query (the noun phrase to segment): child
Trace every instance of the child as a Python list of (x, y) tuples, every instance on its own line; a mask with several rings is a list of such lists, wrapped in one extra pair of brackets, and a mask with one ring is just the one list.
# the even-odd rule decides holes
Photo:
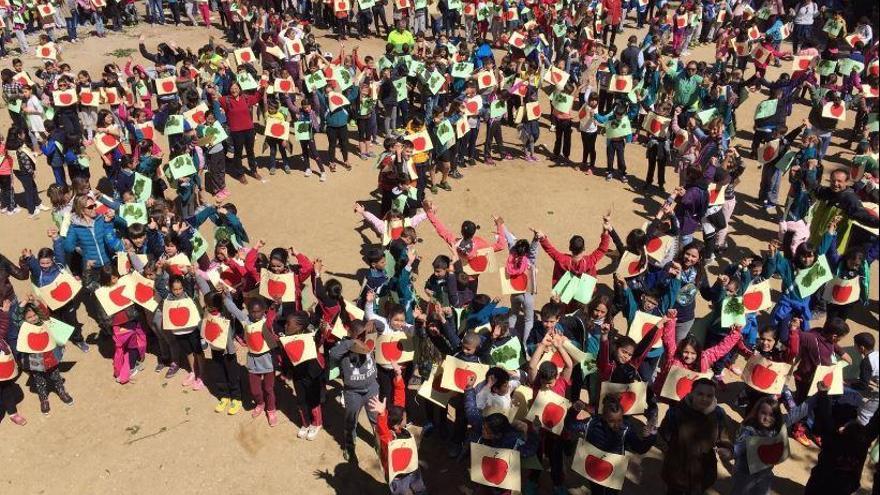
[[(374, 310), (375, 293), (369, 291), (366, 296), (365, 319), (375, 321), (378, 335), (393, 334), (403, 334), (412, 339), (415, 330), (415, 326), (406, 322), (406, 312), (404, 307), (398, 304), (390, 304), (386, 309), (387, 318), (377, 315)], [(390, 396), (393, 391), (393, 366), (386, 364), (380, 364), (377, 375), (379, 387), (379, 398), (383, 399)], [(408, 381), (414, 371), (412, 366), (402, 365), (404, 379)], [(417, 316), (422, 315), (419, 311)]]
[(507, 411), (511, 406), (511, 395), (520, 385), (519, 380), (511, 377), (511, 373), (502, 368), (496, 366), (491, 368), (487, 372), (485, 382), (477, 386), (476, 406), (483, 411), (491, 410), (498, 411)]
[(312, 108), (312, 104), (310, 100), (304, 97), (300, 101), (301, 105), (293, 124), (304, 123), (308, 124), (310, 139), (306, 140), (298, 139), (302, 150), (302, 156), (304, 164), (304, 176), (309, 177), (312, 173), (310, 158), (314, 159), (318, 168), (321, 183), (326, 181), (326, 175), (323, 162), (317, 153), (314, 140), (314, 133), (320, 130), (320, 122), (317, 115)]
[[(143, 367), (142, 363), (146, 350), (146, 336), (143, 331), (140, 320), (140, 313), (136, 305), (132, 305), (127, 308), (114, 314), (108, 316), (112, 326), (112, 334), (115, 347), (113, 362), (113, 374), (119, 384), (127, 384), (130, 379), (141, 371)], [(99, 283), (104, 287), (110, 287), (115, 285), (120, 277), (116, 270), (116, 264), (108, 264), (101, 268), (99, 274)]]
[(260, 349), (254, 349), (249, 344), (246, 364), (249, 374), (250, 391), (256, 404), (250, 415), (254, 418), (258, 418), (265, 411), (269, 427), (277, 426), (276, 398), (274, 389), (275, 381), (275, 368), (273, 360), (272, 349), (277, 348), (278, 344), (277, 338), (272, 329), (277, 311), (275, 307), (267, 308), (266, 304), (261, 297), (253, 297), (246, 302), (247, 313), (236, 307), (227, 307), (235, 318), (245, 327), (255, 324), (259, 325), (259, 329), (268, 350), (264, 352)]
[[(215, 142), (210, 140), (204, 143), (205, 157), (206, 164), (205, 171), (205, 190), (214, 196), (216, 201), (223, 201), (230, 195), (226, 185), (226, 154), (223, 141)], [(212, 129), (217, 123), (217, 119), (213, 111), (209, 110), (205, 115), (205, 124), (198, 127), (197, 131), (202, 139), (206, 139), (207, 129)]]
[[(43, 287), (54, 282), (64, 269), (65, 261), (61, 255), (63, 251), (44, 248), (38, 251), (37, 256), (33, 256), (31, 250), (25, 250), (26, 262), (30, 271), (31, 282), (37, 287)], [(69, 340), (83, 352), (89, 352), (89, 346), (85, 341), (82, 334), (82, 324), (78, 321), (76, 313), (80, 304), (80, 297), (74, 297), (70, 302), (51, 312), (54, 318), (67, 324), (74, 328)]]
[[(301, 422), (301, 426), (297, 438), (314, 441), (323, 426), (322, 405), (326, 389), (325, 382), (325, 359), (323, 353), (317, 352), (317, 358), (293, 366), (286, 353), (282, 353), (283, 367), (284, 374), (292, 379)], [(316, 349), (322, 349), (324, 332), (311, 332), (309, 325), (309, 314), (301, 311), (287, 315), (284, 327), (284, 335), (312, 334), (315, 341)]]
[[(193, 327), (173, 330), (174, 340), (179, 351), (179, 361), (188, 365), (189, 373), (181, 385), (185, 387), (191, 387), (195, 392), (204, 389), (203, 379), (205, 372), (204, 354), (198, 325)], [(162, 281), (157, 283), (157, 293), (163, 297), (163, 302), (180, 300), (186, 298), (190, 298), (193, 292), (192, 283), (192, 277), (175, 274), (169, 276), (169, 269), (177, 267), (169, 267), (163, 270)], [(162, 310), (156, 310), (156, 326), (162, 328)], [(166, 247), (170, 246), (166, 239)], [(167, 284), (163, 280), (167, 280)]]
[(441, 307), (445, 308), (450, 307), (456, 308), (460, 306), (458, 299), (457, 277), (454, 271), (451, 267), (452, 261), (448, 256), (442, 255), (438, 255), (432, 263), (433, 272), (428, 278), (425, 283), (424, 290), (432, 302), (439, 303)]
[(873, 334), (866, 332), (862, 332), (854, 335), (854, 344), (861, 358), (859, 376), (857, 380), (849, 386), (861, 392), (870, 392), (872, 383), (876, 385), (878, 381), (878, 371), (880, 371), (880, 353), (875, 350), (876, 340)]
[[(215, 383), (220, 400), (213, 410), (218, 413), (225, 412), (229, 415), (236, 415), (242, 407), (240, 384), (240, 366), (237, 360), (235, 334), (231, 320), (228, 316), (233, 312), (230, 308), (236, 308), (230, 294), (226, 292), (218, 292), (212, 291), (204, 294), (205, 308), (206, 314), (230, 320), (226, 341), (222, 348), (212, 347), (211, 352), (211, 361), (217, 364), (220, 369), (219, 377)], [(225, 291), (226, 285), (220, 284), (220, 289)]]
[(554, 262), (552, 284), (555, 286), (559, 279), (567, 272), (571, 272), (574, 277), (586, 274), (596, 278), (597, 272), (596, 264), (604, 257), (610, 246), (611, 239), (610, 232), (610, 223), (604, 221), (599, 245), (592, 253), (586, 254), (584, 237), (578, 235), (572, 236), (569, 242), (569, 254), (559, 252), (551, 242), (546, 234), (539, 230), (534, 230), (535, 236), (539, 241), (541, 246)]
[[(352, 321), (348, 329), (348, 338), (342, 340), (330, 349), (329, 354), (332, 362), (338, 365), (343, 381), (343, 395), (345, 407), (345, 415), (343, 437), (343, 458), (354, 465), (358, 463), (355, 448), (355, 432), (360, 412), (371, 398), (378, 397), (379, 393), (379, 385), (376, 378), (376, 368), (372, 353), (364, 342), (366, 327), (363, 321)], [(377, 425), (376, 414), (367, 408), (367, 415), (371, 424)]]
[[(528, 119), (524, 117), (518, 128), (519, 136), (523, 146), (524, 160), (531, 162), (539, 161), (535, 155), (535, 147), (540, 134), (539, 119)], [(537, 98), (537, 94), (532, 90), (529, 91), (524, 99), (524, 104), (521, 111), (524, 112), (525, 104), (536, 102)]]
[[(527, 276), (533, 280), (536, 276), (536, 261), (538, 242), (537, 236), (530, 242), (524, 239), (517, 240), (505, 225), (503, 230), (507, 244), (510, 248), (504, 269), (506, 277), (511, 278), (528, 272)], [(509, 328), (516, 330), (520, 311), (523, 316), (523, 323), (522, 330), (518, 332), (522, 342), (526, 342), (530, 331), (534, 324), (534, 313), (535, 307), (534, 298), (534, 283), (523, 293), (510, 295)]]
[[(17, 411), (16, 405), (15, 378), (18, 376), (14, 373), (7, 379), (0, 379), (0, 407), (2, 407), (2, 412), (16, 425), (23, 426), (27, 424), (27, 420)], [(6, 340), (10, 327), (10, 318), (13, 301), (7, 298), (0, 307), (0, 359), (4, 360), (12, 359), (14, 371), (16, 366), (12, 348), (9, 345)]]
[(828, 263), (835, 277), (845, 280), (857, 279), (860, 290), (859, 298), (851, 303), (843, 305), (828, 301), (826, 318), (830, 319), (836, 317), (846, 320), (852, 308), (858, 304), (867, 306), (870, 292), (869, 283), (869, 266), (863, 249), (851, 243), (846, 252), (841, 256), (837, 249), (837, 221), (832, 221), (828, 227), (828, 232), (832, 238), (826, 254)]
[[(741, 339), (737, 344), (737, 349), (747, 360), (752, 358), (756, 353), (772, 361), (793, 364), (799, 353), (800, 347), (800, 317), (793, 317), (790, 323), (789, 341), (787, 346), (779, 342), (777, 331), (773, 326), (764, 327), (759, 333), (754, 350), (749, 349)], [(749, 410), (758, 399), (768, 395), (748, 387), (743, 390), (736, 404)], [(782, 397), (786, 400), (786, 405), (789, 409), (796, 404), (790, 390), (786, 384), (783, 388)]]
[[(281, 164), (285, 173), (290, 175), (291, 171), (288, 162), (288, 156), (289, 140), (266, 136), (264, 143), (269, 149), (269, 175), (275, 175), (276, 167), (276, 153), (280, 152), (281, 160)], [(266, 119), (271, 119), (283, 122), (289, 121), (289, 117), (286, 113), (286, 109), (279, 109), (279, 103), (274, 99), (268, 99)]]

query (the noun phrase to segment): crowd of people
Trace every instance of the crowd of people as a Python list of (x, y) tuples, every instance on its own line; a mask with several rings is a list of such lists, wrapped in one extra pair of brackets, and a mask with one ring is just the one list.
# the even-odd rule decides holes
[[(0, 258), (0, 402), (9, 421), (24, 426), (12, 391), (30, 375), (43, 415), (51, 412), (50, 391), (64, 404), (74, 404), (59, 367), (69, 346), (89, 353), (88, 332), (113, 343), (112, 374), (123, 386), (146, 367), (148, 342), (156, 354), (155, 371), (198, 392), (211, 380), (220, 414), (249, 413), (277, 426), (276, 378), (291, 384), (299, 411), (297, 438), (311, 442), (321, 433), (329, 381), (340, 381), (344, 459), (356, 464), (356, 425), (363, 409), (374, 429), (377, 451), (392, 493), (441, 493), (425, 484), (409, 428), (418, 425), (428, 444), (444, 441), (450, 459), (471, 458), (469, 477), (478, 493), (561, 493), (576, 472), (596, 495), (622, 490), (629, 460), (656, 447), (662, 450), (661, 478), (669, 493), (702, 493), (717, 483), (719, 462), (733, 474), (731, 493), (768, 494), (775, 466), (789, 458), (789, 438), (820, 451), (804, 493), (846, 495), (859, 489), (866, 458), (878, 435), (876, 331), (854, 335), (860, 365), (854, 381), (842, 379), (853, 358), (839, 347), (855, 315), (868, 315), (871, 268), (878, 256), (878, 44), (865, 13), (833, 1), (651, 0), (480, 2), (447, 0), (239, 2), (178, 1), (145, 3), (147, 21), (210, 25), (216, 19), (228, 42), (186, 48), (164, 41), (153, 52), (140, 37), (141, 62), (107, 63), (97, 78), (63, 60), (62, 42), (75, 42), (84, 17), (103, 35), (105, 21), (118, 30), (142, 17), (134, 1), (5, 2), (0, 14), (22, 52), (45, 60), (32, 75), (17, 57), (0, 74), (11, 125), (0, 142), (0, 209), (4, 214), (52, 212), (47, 242)], [(665, 200), (644, 228), (619, 234), (605, 214), (595, 250), (574, 234), (563, 252), (539, 229), (516, 231), (500, 216), (488, 238), (469, 219), (456, 231), (445, 226), (434, 198), (473, 167), (513, 158), (547, 162), (622, 183)], [(325, 272), (320, 254), (267, 246), (244, 227), (225, 182), (295, 172), (325, 182), (336, 169), (376, 163), (378, 211), (353, 206), (378, 238), (362, 252), (365, 271), (360, 292), (343, 294), (343, 285)], [(780, 232), (766, 234), (767, 250), (734, 257), (727, 239), (736, 214), (774, 220)], [(754, 213), (737, 210), (737, 187), (745, 173), (761, 177)], [(745, 419), (735, 426), (716, 396), (735, 375), (746, 384), (732, 405)], [(416, 240), (433, 230), (450, 249), (423, 268)], [(625, 153), (630, 146), (644, 146), (647, 172), (643, 180), (628, 175)], [(538, 297), (536, 265), (541, 250), (553, 261), (552, 289)], [(345, 48), (348, 36), (387, 39), (383, 54)], [(322, 49), (315, 35), (328, 27), (340, 41), (338, 54)], [(744, 118), (753, 120), (751, 147), (733, 147)], [(502, 294), (487, 294), (479, 282), (486, 275), (501, 278)], [(51, 169), (54, 181), (41, 198), (34, 176)], [(613, 251), (614, 276), (601, 281), (597, 269)], [(712, 60), (691, 58), (691, 48), (714, 44)], [(761, 99), (753, 116), (736, 111), (747, 98)], [(828, 156), (832, 136), (854, 155)], [(631, 14), (639, 35), (616, 38)], [(552, 151), (537, 144), (542, 128), (555, 135)], [(598, 135), (604, 135), (606, 168), (597, 166)], [(783, 64), (792, 68), (771, 81), (766, 69)], [(32, 292), (15, 291), (11, 279), (29, 280)], [(789, 117), (802, 106), (808, 116), (790, 128)], [(314, 137), (326, 133), (328, 149), (318, 151)], [(505, 129), (515, 129), (518, 143), (504, 143)], [(697, 314), (700, 297), (710, 304), (710, 314)], [(581, 134), (582, 153), (571, 145), (574, 130)], [(693, 328), (704, 319), (705, 336)]]

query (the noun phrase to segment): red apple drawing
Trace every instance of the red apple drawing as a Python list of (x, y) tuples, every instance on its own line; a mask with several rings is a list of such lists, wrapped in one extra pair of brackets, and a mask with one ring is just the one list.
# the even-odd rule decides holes
[(662, 123), (658, 120), (653, 118), (650, 124), (650, 130), (652, 134), (656, 134), (659, 133), (662, 128)]
[(401, 358), (403, 351), (400, 341), (396, 341), (394, 342), (382, 342), (380, 350), (385, 359), (391, 362), (395, 362)]
[(637, 259), (637, 260), (630, 262), (627, 268), (627, 272), (631, 275), (635, 275), (639, 273), (640, 269), (640, 260)]
[(250, 62), (251, 60), (251, 52), (249, 51), (242, 51), (240, 57), (243, 62)]
[(193, 121), (199, 124), (201, 124), (205, 122), (205, 115), (203, 111), (200, 110), (194, 113), (193, 113), (192, 117), (191, 117)]
[(476, 114), (478, 110), (478, 104), (474, 101), (468, 101), (466, 104), (466, 108), (469, 114)]
[(844, 106), (839, 104), (835, 104), (831, 106), (830, 111), (831, 115), (835, 117), (839, 117), (843, 114), (844, 110)]
[(525, 291), (528, 286), (528, 276), (524, 273), (520, 273), (509, 278), (509, 282), (512, 288), (517, 291)]
[(282, 91), (286, 92), (289, 92), (292, 88), (292, 82), (289, 80), (283, 80), (279, 82), (279, 87)]
[(268, 293), (271, 298), (276, 299), (281, 298), (285, 293), (287, 289), (287, 286), (285, 282), (273, 279), (269, 279), (267, 282), (267, 289)]
[(538, 119), (541, 115), (541, 109), (539, 105), (534, 105), (531, 110), (531, 114)]
[(118, 306), (123, 306), (128, 305), (131, 301), (130, 299), (122, 294), (125, 289), (125, 285), (121, 285), (109, 291), (108, 296), (112, 303)]
[(519, 48), (520, 48), (524, 45), (524, 41), (523, 38), (519, 37), (514, 40), (514, 45)]
[(425, 150), (426, 146), (426, 140), (423, 136), (419, 136), (412, 140), (413, 147), (415, 151), (421, 151)]
[(771, 160), (775, 157), (776, 153), (776, 149), (775, 148), (771, 146), (766, 146), (763, 152), (762, 159), (766, 162)]
[(0, 362), (0, 380), (5, 380), (11, 378), (15, 370), (15, 362), (11, 359), (7, 361)]
[(341, 1), (337, 3), (337, 10), (340, 11), (347, 10), (347, 6), (345, 2), (343, 1)]
[(484, 478), (490, 483), (497, 485), (503, 482), (507, 475), (509, 467), (507, 462), (503, 459), (492, 457), (484, 457), (481, 461), (481, 471)]
[(684, 134), (680, 133), (676, 135), (673, 143), (676, 148), (679, 148), (684, 144), (686, 137)]
[(484, 272), (487, 268), (488, 264), (488, 260), (487, 256), (483, 255), (478, 255), (468, 260), (468, 265), (476, 272)]
[(617, 78), (615, 82), (615, 87), (618, 91), (622, 91), (627, 88), (628, 82), (628, 81), (623, 78)]
[(108, 134), (104, 134), (101, 139), (102, 143), (109, 147), (113, 147), (117, 146), (118, 143), (113, 135)]
[(848, 300), (851, 295), (852, 291), (852, 286), (848, 285), (834, 285), (832, 289), (832, 297), (835, 302), (839, 303), (843, 303)]
[(643, 324), (641, 331), (641, 337), (644, 338), (655, 326), (654, 322), (653, 323), (648, 322)]
[(483, 75), (481, 80), (484, 86), (488, 86), (492, 84), (492, 76), (488, 74), (484, 74), (486, 75)]
[(555, 403), (547, 403), (545, 406), (541, 416), (541, 422), (546, 428), (551, 429), (553, 428), (562, 421), (565, 415), (565, 411), (562, 407)]
[(84, 93), (80, 93), (80, 99), (81, 103), (87, 105), (91, 103), (93, 99), (93, 93), (89, 92), (82, 92)]
[(620, 394), (620, 402), (624, 413), (628, 412), (636, 402), (637, 397), (635, 392), (627, 390)]
[(454, 382), (458, 388), (464, 390), (466, 387), (470, 378), (472, 377), (476, 380), (476, 373), (470, 370), (461, 368), (456, 368), (453, 374)]
[(799, 64), (798, 66), (800, 70), (806, 70), (810, 65), (810, 59), (803, 58), (799, 60)]
[(38, 352), (42, 352), (46, 350), (48, 346), (50, 339), (48, 332), (43, 331), (41, 332), (36, 332), (28, 334), (27, 342), (29, 347), (33, 350)]
[(612, 464), (602, 459), (591, 454), (590, 454), (585, 458), (584, 465), (584, 469), (587, 475), (592, 479), (598, 482), (603, 481), (610, 477), (614, 470), (614, 468)]
[(649, 240), (646, 244), (646, 251), (649, 253), (654, 253), (662, 247), (663, 243), (661, 239), (656, 237)]
[(764, 464), (771, 465), (778, 464), (781, 460), (785, 450), (783, 442), (777, 442), (777, 443), (761, 445), (757, 447), (757, 453), (758, 457)]
[(772, 386), (776, 379), (778, 374), (777, 372), (765, 366), (759, 364), (754, 366), (751, 373), (751, 380), (752, 384), (761, 389), (766, 389)]
[(69, 105), (73, 102), (73, 98), (71, 94), (69, 93), (61, 93), (59, 96), (59, 100), (62, 105)]
[(343, 104), (343, 100), (341, 96), (339, 95), (331, 95), (330, 98), (330, 102), (331, 104), (336, 106), (340, 106)]
[(169, 309), (168, 316), (171, 323), (177, 327), (181, 327), (186, 324), (189, 320), (190, 315), (189, 308), (181, 306), (182, 307), (176, 307)]
[(213, 321), (207, 321), (205, 324), (204, 331), (205, 339), (212, 342), (218, 338), (222, 334), (222, 329), (220, 325)]
[(713, 205), (716, 201), (718, 197), (720, 190), (716, 188), (716, 189), (711, 190), (709, 193), (709, 203)]
[(694, 381), (693, 378), (683, 377), (677, 381), (676, 386), (676, 393), (679, 399), (682, 399), (686, 396), (691, 392)]
[(46, 58), (50, 57), (51, 53), (51, 51), (49, 47), (41, 47), (41, 56)]
[(106, 94), (107, 103), (111, 105), (115, 104), (117, 99), (117, 96), (115, 92), (109, 92), (109, 90)]
[(285, 351), (293, 363), (298, 363), (302, 357), (304, 351), (305, 345), (304, 340), (299, 339), (288, 342), (284, 347)]
[(747, 311), (757, 311), (758, 308), (760, 308), (763, 301), (763, 292), (759, 291), (753, 291), (755, 292), (750, 292), (743, 295), (743, 304)]
[(257, 331), (258, 332), (252, 332), (247, 334), (247, 342), (249, 349), (253, 352), (258, 352), (262, 350), (264, 344), (264, 340), (261, 332)]
[(396, 472), (403, 470), (409, 465), (413, 456), (412, 448), (402, 447), (393, 450), (390, 454), (392, 470)]
[(404, 227), (393, 227), (390, 232), (390, 236), (392, 240), (395, 240), (399, 238), (402, 233), (404, 229)]
[(55, 300), (59, 302), (64, 302), (71, 298), (73, 294), (71, 286), (66, 282), (60, 282), (55, 288), (50, 291), (49, 295)]
[(270, 127), (270, 133), (271, 135), (276, 137), (280, 137), (284, 135), (285, 128), (283, 124), (279, 123), (273, 123)]
[(558, 84), (562, 79), (562, 74), (558, 72), (554, 71), (552, 72), (551, 73), (551, 80), (554, 84)]
[(558, 368), (564, 368), (565, 362), (564, 364), (564, 360), (561, 355), (557, 350), (551, 357), (550, 361)]
[(373, 351), (375, 347), (375, 339), (369, 339), (365, 341), (365, 344), (369, 351)]
[(148, 285), (139, 282), (135, 287), (135, 292), (134, 294), (136, 302), (143, 303), (153, 298), (154, 294), (154, 289)]
[(173, 92), (175, 88), (175, 83), (174, 81), (166, 80), (167, 81), (163, 81), (161, 86), (163, 92), (168, 93)]
[(832, 372), (828, 372), (821, 380), (824, 385), (829, 388), (831, 388), (834, 379), (833, 372), (832, 370)]

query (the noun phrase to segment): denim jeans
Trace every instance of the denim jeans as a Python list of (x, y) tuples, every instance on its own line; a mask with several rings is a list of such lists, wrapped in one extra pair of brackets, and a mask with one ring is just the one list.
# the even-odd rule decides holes
[(165, 24), (165, 19), (163, 5), (162, 0), (149, 0), (148, 6), (150, 11), (151, 19), (153, 23), (157, 22), (161, 24)]
[(70, 17), (65, 18), (66, 27), (69, 40), (77, 40), (77, 29), (79, 22), (79, 16), (77, 11), (73, 10)]

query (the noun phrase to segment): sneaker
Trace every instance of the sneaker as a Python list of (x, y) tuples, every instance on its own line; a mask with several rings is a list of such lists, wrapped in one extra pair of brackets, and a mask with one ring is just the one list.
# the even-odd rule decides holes
[(22, 416), (19, 413), (15, 413), (10, 416), (10, 420), (15, 424), (19, 426), (23, 426), (27, 424), (27, 420)]
[(438, 193), (438, 186), (436, 185), (431, 185), (430, 188), (429, 187), (431, 193), (435, 195)]
[(449, 177), (453, 178), (454, 179), (459, 179), (463, 178), (463, 174), (461, 174), (461, 172), (457, 170), (454, 170), (450, 172)]
[(269, 173), (270, 176), (274, 176), (276, 172), (275, 168), (270, 168)]
[(155, 369), (154, 367), (154, 372), (156, 373), (160, 373), (166, 366), (165, 364), (161, 362), (157, 362)]
[(88, 353), (90, 349), (90, 347), (85, 341), (75, 342), (74, 344), (80, 351), (84, 353)]
[(241, 400), (233, 399), (230, 406), (227, 411), (228, 416), (229, 415), (235, 415), (240, 411), (242, 407), (242, 403)]
[(37, 208), (41, 211), (50, 211), (50, 208), (41, 203)]
[(306, 440), (310, 441), (314, 441), (317, 436), (323, 427), (319, 425), (311, 425), (313, 426), (309, 426), (306, 438)]
[(8, 216), (14, 215), (13, 210), (8, 209), (4, 209), (3, 208), (2, 213)]
[(231, 402), (229, 398), (224, 398), (219, 399), (220, 400), (215, 407), (214, 410), (217, 413), (221, 413), (225, 412)]
[(242, 175), (236, 178), (242, 185), (247, 185), (248, 183), (247, 177), (244, 175)]
[(69, 406), (74, 403), (74, 400), (62, 385), (57, 391), (57, 395), (64, 404)]
[(270, 427), (275, 427), (278, 423), (277, 415), (276, 411), (272, 410), (272, 411), (266, 411), (268, 423)]
[(439, 184), (439, 188), (443, 189), (446, 191), (452, 191), (452, 187), (446, 182), (442, 182)]
[(39, 216), (39, 210), (35, 210), (34, 212), (28, 215), (28, 218), (31, 219), (37, 219)]
[(165, 375), (165, 378), (168, 379), (172, 378), (180, 369), (179, 365), (175, 363), (171, 363)]
[(624, 175), (619, 179), (623, 184), (627, 184), (628, 182), (628, 178)]
[(192, 390), (195, 391), (199, 391), (205, 388), (204, 381), (203, 383), (202, 379), (198, 378), (193, 382), (192, 386)]
[(734, 365), (729, 365), (727, 368), (730, 372), (737, 376), (741, 376), (742, 372), (742, 369)]
[(130, 370), (130, 372), (129, 379), (133, 378), (140, 372), (140, 368), (138, 367), (136, 367)]
[(613, 178), (613, 174), (609, 172), (609, 173), (606, 174), (605, 179), (606, 182), (610, 182)]
[(310, 177), (312, 175), (312, 171), (311, 168), (307, 168), (304, 172), (304, 176), (306, 177)]
[(513, 158), (511, 154), (509, 153), (505, 153), (504, 156), (504, 160), (511, 160)]
[(284, 173), (289, 175), (290, 173), (291, 175), (291, 171), (290, 167), (285, 165), (283, 168)]
[(43, 415), (49, 415), (50, 411), (50, 405), (48, 399), (40, 399), (40, 409)]
[(813, 444), (802, 429), (797, 429), (791, 435), (793, 439), (794, 439), (805, 447), (809, 447)]
[(13, 215), (19, 213), (21, 210), (21, 208), (17, 206), (16, 207), (11, 210), (10, 209), (10, 214)]
[(196, 379), (196, 374), (195, 376), (194, 372), (190, 372), (184, 380), (181, 385), (184, 387), (192, 386)]
[(319, 180), (321, 182), (326, 182), (327, 178), (326, 173), (320, 173)]
[(296, 436), (300, 439), (305, 439), (310, 431), (311, 430), (311, 426), (302, 426), (299, 430)]
[(426, 422), (422, 429), (422, 436), (426, 438), (433, 434), (435, 427), (433, 423), (429, 421), (430, 422)]
[(593, 175), (593, 171), (591, 167), (588, 167), (583, 170), (585, 174), (586, 175), (591, 176), (589, 175)]
[(261, 404), (259, 404), (255, 406), (255, 407), (251, 412), (252, 417), (254, 418), (258, 417), (262, 414), (264, 410), (264, 406)]

